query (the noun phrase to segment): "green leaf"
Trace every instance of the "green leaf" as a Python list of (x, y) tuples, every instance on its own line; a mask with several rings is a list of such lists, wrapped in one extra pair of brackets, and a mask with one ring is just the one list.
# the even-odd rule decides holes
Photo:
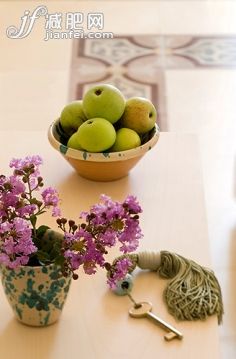
[(50, 254), (50, 259), (51, 261), (56, 259), (59, 255), (60, 257), (61, 251), (61, 247), (60, 245), (55, 243), (49, 254)]
[(42, 238), (47, 230), (51, 228), (45, 225), (41, 225), (37, 230), (36, 232), (37, 234), (37, 238)]
[(37, 219), (36, 215), (31, 215), (30, 218), (30, 222), (31, 222), (33, 227), (35, 227)]
[(64, 256), (60, 255), (58, 255), (55, 259), (55, 264), (62, 266), (64, 264), (65, 260)]
[(38, 203), (38, 202), (37, 198), (31, 198), (30, 201), (31, 204), (33, 204), (37, 205)]
[(50, 257), (48, 253), (41, 250), (38, 250), (37, 253), (38, 260), (43, 263), (51, 262), (50, 261)]

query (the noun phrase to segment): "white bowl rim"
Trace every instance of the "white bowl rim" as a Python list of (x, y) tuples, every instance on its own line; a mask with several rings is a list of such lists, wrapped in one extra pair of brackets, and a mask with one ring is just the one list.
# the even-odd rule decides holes
[(56, 124), (59, 120), (58, 118), (57, 120), (53, 121), (50, 126), (48, 130), (48, 139), (51, 145), (65, 157), (70, 158), (86, 161), (95, 162), (107, 162), (122, 161), (127, 160), (133, 158), (142, 156), (153, 147), (157, 142), (159, 138), (160, 134), (159, 128), (156, 123), (155, 128), (155, 132), (151, 139), (142, 145), (138, 147), (129, 150), (116, 152), (103, 152), (95, 153), (73, 149), (66, 146), (59, 142), (55, 137), (53, 133), (53, 129)]

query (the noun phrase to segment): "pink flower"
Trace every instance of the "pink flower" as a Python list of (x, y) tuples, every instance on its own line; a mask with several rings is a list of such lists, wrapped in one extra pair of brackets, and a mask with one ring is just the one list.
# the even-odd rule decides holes
[[(85, 273), (91, 275), (97, 272), (98, 267), (109, 269), (110, 265), (105, 259), (111, 248), (119, 244), (121, 252), (126, 253), (136, 250), (143, 235), (139, 225), (139, 213), (143, 212), (136, 198), (130, 195), (122, 202), (112, 200), (109, 196), (102, 194), (99, 203), (94, 204), (89, 211), (80, 213), (83, 223), (79, 224), (65, 218), (58, 218), (57, 223), (64, 233), (64, 238), (53, 243), (53, 261), (62, 263), (62, 271), (65, 276), (73, 273), (74, 279), (77, 275), (73, 272), (82, 266)], [(42, 190), (44, 184), (38, 168), (42, 163), (41, 156), (28, 156), (22, 159), (13, 159), (10, 163), (10, 167), (14, 169), (10, 178), (0, 174), (0, 262), (10, 268), (16, 268), (21, 265), (26, 265), (30, 259), (38, 264), (37, 250), (43, 251), (42, 247), (37, 248), (35, 243), (40, 242), (39, 238), (43, 232), (45, 226), (37, 228), (37, 218), (48, 209), (52, 209), (52, 216), (56, 217), (60, 216), (59, 197), (57, 190), (51, 187)], [(112, 270), (112, 274), (109, 280), (111, 286), (118, 280), (124, 277), (128, 270), (130, 263), (126, 258), (118, 262)], [(65, 227), (70, 226), (68, 231)]]
[(128, 206), (129, 210), (133, 212), (134, 213), (141, 213), (142, 211), (140, 204), (138, 202), (136, 197), (131, 195), (128, 195), (124, 202), (124, 204)]
[(82, 255), (71, 250), (66, 250), (64, 254), (65, 258), (67, 258), (70, 263), (71, 266), (73, 271), (78, 269), (83, 263), (83, 257)]
[(42, 196), (45, 206), (56, 206), (58, 203), (59, 202), (58, 193), (54, 188), (50, 187), (49, 187), (42, 191)]
[(61, 215), (61, 211), (59, 207), (55, 206), (52, 208), (52, 216), (55, 217), (59, 217)]
[(52, 215), (55, 216), (59, 216), (60, 214), (60, 209), (58, 208), (59, 200), (59, 196), (57, 190), (51, 187), (47, 187), (49, 188), (44, 189), (41, 194), (44, 202), (44, 205), (48, 208), (52, 206), (53, 207), (52, 211)]
[[(108, 253), (108, 249), (120, 243), (120, 252), (127, 253), (136, 250), (143, 235), (140, 228), (138, 215), (142, 210), (136, 198), (132, 196), (128, 196), (124, 202), (113, 201), (110, 197), (103, 195), (100, 198), (100, 202), (92, 206), (88, 212), (81, 212), (80, 217), (84, 221), (82, 225), (76, 226), (76, 229), (73, 229), (74, 221), (68, 221), (71, 222), (69, 233), (65, 229), (65, 219), (59, 219), (58, 225), (65, 233), (65, 245), (67, 249), (66, 256), (69, 265), (73, 270), (83, 266), (84, 272), (89, 275), (96, 273), (98, 267), (107, 267), (105, 257)], [(126, 274), (131, 263), (128, 259), (122, 259), (113, 267), (112, 274), (109, 280), (111, 287), (118, 280), (122, 279)]]
[(9, 178), (9, 182), (12, 186), (12, 192), (16, 195), (23, 193), (25, 190), (25, 185), (18, 177), (14, 176), (10, 176)]
[(19, 216), (23, 218), (26, 216), (29, 216), (33, 214), (36, 210), (37, 209), (36, 205), (27, 205), (23, 206), (19, 208), (18, 207), (16, 211)]
[(123, 258), (116, 262), (116, 263), (113, 269), (114, 271), (113, 275), (110, 277), (109, 277), (107, 282), (110, 287), (112, 289), (116, 287), (116, 282), (121, 280), (126, 276), (128, 272), (130, 267), (132, 264), (131, 260), (127, 258)]
[(121, 251), (125, 253), (131, 252), (136, 250), (139, 244), (139, 240), (143, 237), (140, 226), (138, 221), (132, 218), (127, 218), (125, 222), (125, 227), (123, 231), (119, 236), (118, 239), (122, 244), (120, 248)]
[(10, 260), (9, 256), (5, 253), (0, 253), (0, 264), (2, 264), (7, 267), (9, 267), (10, 261)]
[(19, 265), (24, 263), (25, 264), (28, 262), (30, 254), (34, 253), (37, 249), (33, 243), (32, 238), (32, 232), (29, 223), (25, 220), (21, 218), (14, 218), (11, 223), (5, 222), (0, 224), (0, 248), (1, 250), (0, 263), (6, 265), (10, 268), (15, 268)]
[[(15, 169), (14, 174), (16, 178), (20, 177), (25, 174), (26, 174), (29, 169), (30, 169), (29, 181), (29, 185), (31, 190), (38, 190), (38, 181), (37, 181), (40, 174), (39, 169), (39, 167), (42, 163), (42, 159), (41, 157), (37, 155), (32, 155), (34, 156), (26, 156), (25, 158), (21, 159), (12, 159), (10, 163), (10, 167)], [(19, 171), (22, 172), (22, 174), (19, 174)]]
[(21, 159), (12, 159), (9, 166), (12, 168), (19, 169), (17, 170), (22, 170), (26, 167), (30, 167), (28, 166), (33, 165), (36, 167), (37, 167), (43, 163), (42, 158), (38, 155), (34, 155), (32, 156), (26, 156), (25, 158)]

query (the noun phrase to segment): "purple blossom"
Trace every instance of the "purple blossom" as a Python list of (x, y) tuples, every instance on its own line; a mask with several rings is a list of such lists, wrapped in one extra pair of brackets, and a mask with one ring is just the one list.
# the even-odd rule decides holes
[(22, 159), (13, 159), (10, 163), (10, 168), (13, 168), (13, 174), (8, 177), (4, 175), (0, 175), (0, 262), (11, 268), (16, 268), (17, 266), (27, 264), (31, 256), (37, 251), (37, 247), (34, 245), (32, 237), (37, 235), (36, 221), (38, 216), (44, 212), (46, 208), (52, 208), (52, 216), (60, 216), (60, 210), (58, 207), (59, 201), (57, 191), (50, 187), (42, 192), (42, 198), (38, 199), (34, 194), (34, 191), (40, 191), (43, 186), (43, 180), (40, 174), (39, 167), (42, 163), (42, 158), (37, 155), (35, 156), (28, 156)]
[(64, 254), (65, 258), (68, 259), (69, 262), (73, 271), (78, 269), (83, 263), (83, 255), (82, 255), (79, 253), (77, 253), (72, 250), (66, 250)]
[(0, 175), (0, 186), (2, 186), (6, 181), (6, 176), (2, 175)]
[(16, 207), (16, 206), (19, 201), (19, 200), (18, 196), (13, 193), (9, 192), (5, 193), (3, 193), (0, 198), (1, 202), (1, 205), (2, 209), (7, 209), (9, 207)]
[(92, 274), (96, 273), (97, 266), (103, 267), (105, 263), (104, 255), (96, 245), (92, 237), (87, 241), (86, 246), (86, 252), (84, 256), (84, 270), (86, 274)]
[[(110, 221), (115, 219), (116, 218), (120, 218), (124, 216), (125, 210), (122, 204), (116, 201), (112, 201), (110, 197), (103, 194), (103, 195), (100, 196), (100, 203), (96, 204), (91, 207), (90, 212), (89, 214), (93, 213), (95, 215), (93, 219), (91, 220), (94, 225), (104, 225)], [(81, 213), (82, 217), (87, 214), (88, 216), (88, 213), (84, 212)]]
[(72, 244), (81, 240), (85, 240), (85, 242), (89, 242), (92, 238), (92, 237), (91, 233), (90, 233), (84, 229), (80, 227), (75, 233), (71, 234), (73, 233), (65, 232), (64, 235), (65, 239), (68, 243), (72, 243)]
[(66, 232), (64, 234), (64, 238), (65, 242), (69, 244), (69, 243), (74, 241), (74, 235), (72, 233)]
[(26, 171), (30, 168), (32, 169), (31, 170), (29, 178), (29, 186), (32, 191), (34, 190), (38, 190), (38, 178), (40, 174), (39, 167), (42, 163), (42, 159), (41, 157), (37, 155), (32, 155), (34, 156), (26, 156), (25, 158), (21, 159), (15, 159), (11, 160), (10, 165), (10, 167), (15, 169), (14, 174), (15, 177), (18, 177), (22, 175), (18, 173), (20, 172), (19, 171), (26, 173)]
[(33, 215), (37, 208), (36, 205), (32, 204), (33, 205), (25, 205), (21, 207), (17, 208), (16, 212), (20, 217), (25, 218), (23, 217), (28, 216)]
[(4, 223), (0, 223), (0, 234), (4, 234), (6, 232), (10, 231), (12, 228), (12, 223), (8, 222), (2, 222)]
[(6, 266), (7, 267), (9, 267), (10, 261), (10, 260), (9, 256), (5, 253), (0, 253), (0, 264), (2, 264)]
[(120, 248), (121, 251), (125, 253), (131, 252), (136, 250), (139, 244), (139, 240), (143, 237), (140, 226), (138, 221), (131, 218), (127, 218), (125, 223), (125, 227), (122, 233), (120, 233), (118, 240), (123, 244)]
[[(142, 210), (137, 200), (134, 196), (128, 196), (124, 202), (113, 201), (109, 196), (103, 195), (100, 198), (100, 202), (91, 206), (90, 210), (86, 212), (82, 212), (79, 217), (83, 219), (83, 224), (76, 226), (75, 231), (72, 228), (75, 222), (71, 220), (71, 224), (69, 231), (65, 231), (65, 221), (59, 222), (59, 226), (65, 233), (66, 258), (71, 269), (75, 270), (82, 266), (86, 274), (95, 274), (99, 266), (108, 268), (105, 258), (108, 253), (108, 249), (115, 246), (120, 243), (120, 252), (127, 253), (136, 250), (139, 244), (139, 240), (143, 237), (139, 224), (139, 214)], [(128, 259), (123, 259), (114, 266), (108, 283), (112, 286), (118, 280), (122, 279), (126, 274), (131, 263)]]
[(52, 211), (52, 215), (55, 216), (59, 216), (60, 214), (60, 209), (58, 208), (59, 200), (59, 196), (57, 190), (51, 187), (47, 187), (49, 188), (44, 189), (41, 194), (44, 202), (45, 207), (49, 208), (51, 206), (53, 207)]
[(4, 259), (1, 261), (1, 254), (0, 256), (0, 263), (2, 263), (6, 266), (11, 269), (15, 269), (22, 265), (27, 265), (28, 261), (29, 261), (29, 257), (27, 256), (22, 256), (24, 255), (17, 257), (16, 258), (16, 259), (11, 261), (9, 260), (9, 256), (8, 258), (5, 262)]
[(110, 287), (110, 288), (114, 289), (116, 286), (117, 281), (119, 281), (123, 279), (127, 274), (132, 263), (130, 259), (126, 258), (121, 258), (123, 259), (118, 260), (113, 268), (113, 272), (112, 276), (109, 277), (107, 282)]
[[(83, 229), (80, 229), (73, 234), (66, 232), (65, 235), (65, 240), (70, 249), (65, 252), (65, 256), (68, 260), (73, 270), (79, 269), (82, 264), (86, 274), (92, 274), (96, 273), (97, 266), (104, 267), (105, 260), (102, 252), (98, 249), (96, 244), (91, 234)], [(81, 248), (81, 251), (80, 251), (76, 248)]]
[(133, 239), (133, 240), (122, 244), (121, 248), (120, 246), (120, 251), (122, 251), (124, 253), (128, 253), (133, 252), (137, 249), (139, 245), (139, 241), (137, 239)]
[(53, 188), (52, 187), (48, 187), (42, 191), (42, 197), (44, 201), (45, 206), (54, 206), (58, 205), (59, 200), (58, 196), (58, 192)]
[(20, 264), (26, 264), (29, 259), (29, 255), (37, 251), (37, 249), (33, 243), (32, 238), (32, 232), (29, 223), (25, 219), (19, 218), (14, 218), (11, 223), (5, 222), (0, 224), (0, 251), (1, 249), (0, 263), (6, 265), (10, 268), (16, 268)]
[(132, 195), (128, 195), (124, 202), (124, 204), (128, 206), (129, 210), (133, 212), (134, 213), (141, 213), (142, 211), (140, 204), (138, 202), (136, 197)]
[(9, 182), (12, 186), (12, 192), (16, 195), (22, 194), (25, 190), (25, 185), (22, 181), (22, 180), (15, 176), (10, 176), (9, 178)]
[(59, 207), (55, 206), (52, 208), (52, 216), (55, 217), (59, 217), (61, 215), (61, 211)]
[(99, 237), (99, 241), (104, 245), (109, 247), (113, 247), (116, 244), (117, 232), (110, 228), (108, 228), (105, 232), (100, 234)]
[(15, 158), (10, 161), (10, 168), (14, 168), (19, 170), (23, 170), (25, 167), (29, 167), (31, 165), (35, 165), (33, 166), (37, 167), (43, 163), (42, 158), (38, 155), (35, 155), (31, 156), (26, 156), (25, 158), (21, 159), (15, 159)]
[[(60, 242), (61, 247), (57, 248), (59, 259), (63, 261), (62, 270), (64, 275), (73, 274), (73, 279), (77, 276), (74, 271), (82, 267), (85, 273), (91, 275), (97, 272), (98, 267), (112, 269), (109, 281), (110, 286), (125, 276), (131, 263), (128, 259), (122, 259), (113, 267), (106, 261), (106, 257), (111, 247), (118, 245), (121, 252), (126, 253), (136, 250), (142, 237), (142, 233), (139, 224), (139, 214), (142, 210), (135, 196), (129, 195), (123, 202), (115, 201), (106, 195), (101, 195), (99, 203), (92, 205), (89, 211), (80, 214), (83, 223), (77, 224), (73, 220), (68, 221), (64, 218), (58, 218), (57, 223), (64, 233), (64, 239)], [(43, 159), (39, 156), (28, 156), (22, 159), (13, 159), (10, 164), (14, 174), (8, 177), (0, 174), (0, 262), (10, 268), (16, 268), (21, 265), (26, 265), (29, 260), (37, 258), (38, 249), (35, 245), (37, 233), (36, 221), (38, 216), (45, 212), (45, 209), (51, 208), (53, 216), (60, 217), (59, 198), (57, 190), (51, 187), (41, 190), (44, 185), (39, 169)], [(34, 191), (40, 192), (35, 196)], [(65, 229), (69, 224), (69, 230)]]

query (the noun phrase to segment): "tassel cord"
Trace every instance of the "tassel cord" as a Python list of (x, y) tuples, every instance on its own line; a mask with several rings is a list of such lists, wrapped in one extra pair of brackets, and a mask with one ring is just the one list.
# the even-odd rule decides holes
[(169, 311), (176, 319), (183, 320), (196, 320), (198, 319), (205, 320), (208, 316), (216, 314), (218, 317), (218, 323), (222, 323), (223, 307), (222, 296), (220, 286), (215, 276), (213, 271), (177, 254), (165, 251), (159, 252), (142, 252), (135, 254), (128, 254), (124, 256), (131, 260), (132, 264), (130, 271), (131, 273), (137, 265), (141, 269), (148, 269), (152, 271), (156, 271), (162, 278), (170, 280), (164, 291), (163, 296)]

